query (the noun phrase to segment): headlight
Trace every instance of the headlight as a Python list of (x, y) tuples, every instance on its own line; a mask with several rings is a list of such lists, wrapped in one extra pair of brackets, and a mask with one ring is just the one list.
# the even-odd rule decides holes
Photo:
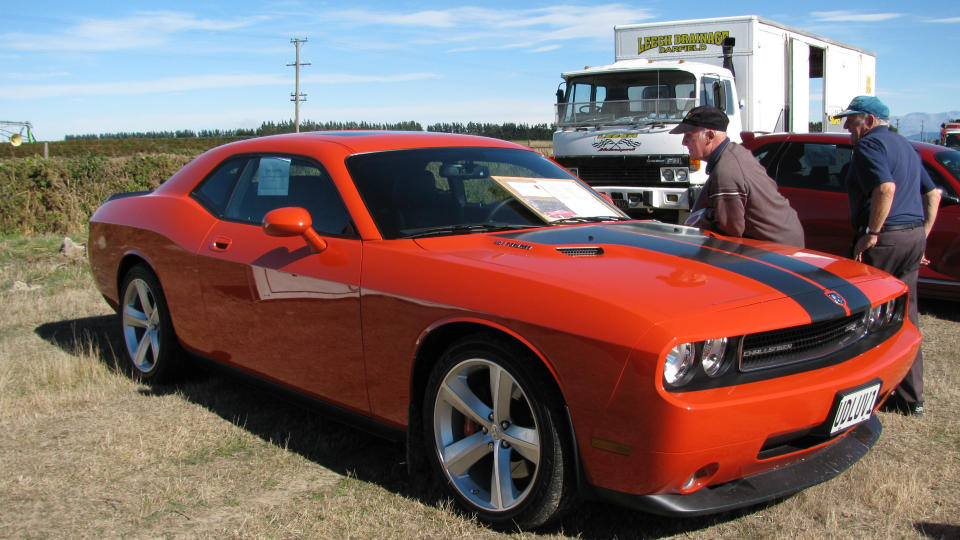
[(867, 316), (867, 326), (869, 330), (873, 330), (879, 327), (882, 321), (882, 315), (883, 305), (872, 306)]
[(679, 182), (686, 182), (688, 179), (688, 169), (677, 169), (676, 174), (676, 181)]
[(683, 343), (675, 347), (667, 354), (664, 369), (664, 375), (666, 383), (672, 386), (681, 386), (690, 380), (694, 372), (691, 368), (693, 367), (695, 356), (695, 346), (691, 343)]
[(661, 170), (661, 174), (664, 181), (669, 182), (674, 182), (674, 173), (673, 169), (665, 168)]
[(889, 325), (894, 320), (896, 313), (896, 298), (887, 302), (884, 306), (884, 316), (883, 325)]
[(724, 361), (726, 357), (727, 342), (727, 338), (720, 338), (708, 340), (703, 343), (702, 358), (701, 362), (704, 372), (711, 377), (716, 377), (724, 372), (726, 365)]

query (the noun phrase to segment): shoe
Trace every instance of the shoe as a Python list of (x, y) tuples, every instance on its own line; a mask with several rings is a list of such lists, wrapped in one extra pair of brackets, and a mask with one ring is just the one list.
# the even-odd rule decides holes
[(916, 416), (923, 416), (925, 412), (924, 406), (923, 402), (917, 402), (909, 406), (909, 415)]

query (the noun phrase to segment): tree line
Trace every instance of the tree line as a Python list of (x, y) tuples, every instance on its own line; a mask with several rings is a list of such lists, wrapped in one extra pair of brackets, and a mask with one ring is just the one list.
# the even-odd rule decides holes
[[(532, 125), (512, 123), (495, 124), (474, 122), (465, 123), (440, 123), (428, 125), (425, 130), (419, 122), (407, 121), (395, 123), (347, 122), (316, 122), (307, 120), (300, 123), (300, 131), (360, 130), (421, 131), (478, 135), (508, 140), (551, 140), (553, 127), (544, 123)], [(246, 138), (295, 132), (294, 121), (263, 122), (260, 127), (253, 129), (202, 130), (198, 131), (188, 130), (104, 133), (96, 134), (65, 135), (65, 140), (158, 139), (219, 138)]]

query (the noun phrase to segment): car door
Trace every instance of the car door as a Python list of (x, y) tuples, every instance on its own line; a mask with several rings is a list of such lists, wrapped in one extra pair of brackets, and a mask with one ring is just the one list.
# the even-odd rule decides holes
[[(934, 165), (925, 160), (924, 165), (931, 178), (939, 188), (942, 194), (941, 203), (933, 228), (927, 240), (926, 255), (931, 262), (928, 266), (920, 267), (920, 279), (934, 281), (938, 287), (950, 289), (952, 295), (960, 295), (960, 284), (954, 283), (960, 280), (960, 207), (957, 187), (960, 182), (954, 175), (960, 174), (960, 151), (948, 150), (935, 153), (932, 158), (938, 165)], [(946, 281), (952, 284), (941, 283)]]
[(775, 160), (768, 160), (768, 174), (777, 181), (779, 189), (797, 212), (804, 230), (806, 248), (840, 255), (848, 256), (854, 233), (849, 221), (850, 210), (845, 185), (845, 179), (851, 155), (851, 147), (847, 145), (798, 141), (787, 141)]
[[(219, 217), (197, 252), (208, 328), (203, 354), (334, 403), (359, 411), (369, 411), (364, 384), (360, 324), (360, 279), (361, 243), (355, 234), (350, 217), (332, 181), (320, 164), (303, 158), (275, 155), (237, 157), (219, 166), (195, 191), (194, 196)], [(264, 215), (272, 209), (292, 206), (305, 207), (311, 214), (315, 230), (326, 240), (327, 249), (314, 253), (302, 237), (279, 238), (266, 235), (261, 226)]]

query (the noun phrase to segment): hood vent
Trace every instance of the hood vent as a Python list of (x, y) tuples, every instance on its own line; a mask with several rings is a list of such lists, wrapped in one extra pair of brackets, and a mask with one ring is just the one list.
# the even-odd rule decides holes
[(566, 255), (573, 257), (590, 257), (602, 255), (604, 252), (602, 247), (596, 246), (569, 246), (565, 247), (557, 247), (556, 250)]

